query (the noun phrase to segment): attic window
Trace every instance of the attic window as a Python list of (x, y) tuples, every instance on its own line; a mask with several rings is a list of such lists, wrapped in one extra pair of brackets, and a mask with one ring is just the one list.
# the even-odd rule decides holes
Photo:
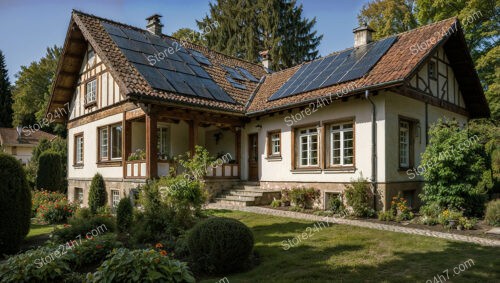
[(86, 101), (86, 105), (88, 105), (96, 103), (96, 96), (97, 98), (96, 92), (96, 88), (97, 80), (95, 79), (86, 83), (86, 97), (85, 95)]
[(429, 78), (434, 79), (438, 78), (437, 77), (436, 70), (436, 62), (431, 60), (428, 65), (428, 70)]
[(92, 67), (94, 65), (95, 61), (95, 53), (93, 49), (92, 48), (88, 50), (87, 57), (87, 63), (89, 67)]

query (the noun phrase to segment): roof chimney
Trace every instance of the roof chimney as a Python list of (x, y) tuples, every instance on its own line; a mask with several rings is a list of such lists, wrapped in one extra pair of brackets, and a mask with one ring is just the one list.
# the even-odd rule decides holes
[(262, 63), (264, 68), (269, 69), (270, 69), (271, 58), (270, 57), (269, 50), (265, 50), (258, 53), (262, 56)]
[(354, 36), (354, 47), (358, 47), (369, 43), (372, 42), (372, 33), (375, 32), (365, 21), (361, 26), (353, 30)]
[(149, 32), (156, 35), (161, 35), (162, 33), (162, 29), (163, 25), (160, 20), (161, 15), (157, 14), (155, 14), (151, 16), (147, 18), (146, 17), (147, 23), (146, 27)]

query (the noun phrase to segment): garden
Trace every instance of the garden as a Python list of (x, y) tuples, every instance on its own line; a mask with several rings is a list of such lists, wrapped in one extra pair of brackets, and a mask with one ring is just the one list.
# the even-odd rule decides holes
[[(0, 154), (0, 178), (7, 181), (0, 184), (1, 194), (6, 196), (0, 205), (2, 230), (0, 234), (0, 253), (2, 257), (0, 264), (0, 282), (195, 282), (203, 278), (248, 270), (255, 264), (253, 231), (236, 219), (209, 215), (202, 208), (208, 198), (199, 172), (211, 161), (206, 150), (198, 147), (192, 159), (178, 159), (179, 166), (183, 166), (183, 173), (177, 176), (173, 171), (171, 176), (152, 181), (140, 188), (139, 198), (134, 206), (130, 198), (122, 199), (113, 214), (108, 206), (105, 183), (101, 175), (96, 174), (91, 183), (88, 208), (82, 208), (77, 204), (69, 202), (63, 192), (30, 189), (22, 168), (18, 161), (8, 155)], [(47, 240), (27, 248), (24, 240), (31, 226), (32, 230), (27, 240), (45, 235)]]

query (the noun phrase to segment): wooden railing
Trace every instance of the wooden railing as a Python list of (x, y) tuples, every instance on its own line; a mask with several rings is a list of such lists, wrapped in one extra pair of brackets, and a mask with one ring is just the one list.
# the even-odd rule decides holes
[(212, 167), (208, 167), (207, 170), (207, 175), (206, 173), (207, 178), (238, 178), (239, 176), (239, 164), (223, 164), (214, 168)]
[(127, 161), (125, 162), (126, 170), (125, 169), (126, 174), (125, 178), (145, 178), (146, 176), (146, 161), (144, 160), (135, 160), (133, 161)]

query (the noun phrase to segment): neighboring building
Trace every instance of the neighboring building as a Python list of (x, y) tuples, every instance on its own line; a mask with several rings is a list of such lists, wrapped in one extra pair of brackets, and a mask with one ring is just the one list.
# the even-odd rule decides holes
[(41, 139), (45, 139), (52, 140), (57, 136), (41, 131), (29, 131), (20, 129), (8, 128), (0, 128), (0, 146), (4, 152), (12, 155), (15, 157), (24, 165), (28, 163), (32, 156), (32, 152), (33, 148), (37, 146)]
[[(299, 186), (319, 188), (322, 192), (323, 206), (328, 197), (343, 191), (344, 185), (361, 174), (369, 178), (377, 195), (377, 208), (387, 208), (391, 197), (401, 191), (414, 207), (418, 205), (417, 196), (422, 186), (422, 178), (410, 179), (406, 170), (417, 167), (428, 140), (428, 127), (443, 116), (465, 123), (472, 118), (489, 117), (489, 110), (459, 23), (456, 19), (449, 19), (371, 43), (372, 30), (365, 25), (355, 30), (355, 47), (275, 73), (262, 66), (228, 56), (188, 43), (181, 46), (176, 39), (161, 34), (161, 24), (158, 15), (149, 18), (146, 30), (75, 11), (72, 15), (47, 113), (51, 113), (69, 103), (69, 113), (66, 118), (68, 130), (68, 192), (70, 201), (80, 197), (86, 205), (91, 178), (98, 172), (104, 176), (107, 186), (110, 206), (148, 179), (166, 175), (169, 171), (170, 158), (194, 149), (196, 144), (204, 146), (214, 155), (229, 154), (224, 165), (208, 170), (207, 186), (214, 193), (244, 181), (257, 181), (262, 190)], [(137, 150), (145, 150), (144, 160), (129, 160), (129, 156)], [(270, 58), (263, 51), (263, 64), (268, 66)]]

